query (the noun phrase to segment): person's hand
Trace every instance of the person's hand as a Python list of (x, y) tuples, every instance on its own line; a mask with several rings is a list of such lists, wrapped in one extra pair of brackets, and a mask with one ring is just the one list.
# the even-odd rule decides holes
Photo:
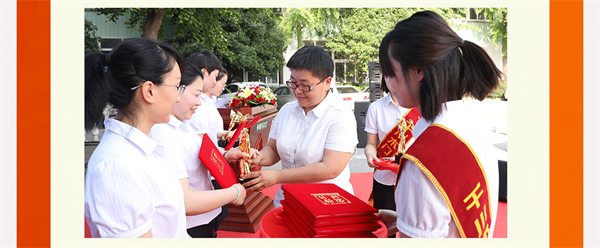
[(217, 134), (217, 138), (219, 139), (223, 138), (227, 138), (227, 139), (231, 138), (232, 134), (231, 132), (227, 131), (221, 131), (223, 132), (218, 132)]
[(252, 155), (242, 152), (242, 150), (238, 147), (231, 149), (224, 154), (224, 157), (230, 162), (237, 162), (239, 159), (244, 158), (250, 158), (251, 156)]
[[(246, 197), (246, 190), (242, 185), (238, 183), (238, 184), (233, 185), (230, 187), (234, 188), (236, 187), (239, 189), (240, 193), (238, 199), (234, 202), (230, 204), (232, 204), (237, 206), (242, 205)], [(237, 195), (237, 192), (236, 193)]]
[(387, 229), (388, 233), (388, 237), (389, 236), (395, 235), (398, 231), (396, 224), (397, 224), (397, 215), (396, 211), (385, 209), (380, 209), (376, 215), (380, 218), (385, 225)]
[(372, 153), (368, 153), (366, 154), (367, 162), (369, 167), (378, 169), (380, 167), (372, 162), (375, 161), (379, 162), (379, 158), (374, 154)]
[(279, 172), (275, 170), (263, 170), (261, 171), (253, 172), (242, 177), (244, 179), (253, 179), (243, 184), (244, 187), (247, 187), (247, 190), (252, 191), (260, 191), (277, 183), (278, 183)]
[(259, 166), (261, 159), (262, 158), (260, 152), (257, 150), (253, 148), (251, 148), (251, 155), (249, 159), (247, 160), (251, 167), (254, 167), (252, 168)]

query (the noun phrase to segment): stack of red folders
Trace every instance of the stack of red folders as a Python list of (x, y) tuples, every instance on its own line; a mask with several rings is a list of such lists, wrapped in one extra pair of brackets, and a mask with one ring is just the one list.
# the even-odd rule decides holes
[(380, 227), (379, 219), (375, 214), (377, 210), (353, 195), (334, 184), (284, 184), (282, 187), (285, 199), (281, 201), (283, 208), (283, 213), (282, 218), (291, 231), (296, 237), (303, 238), (332, 238), (377, 237), (372, 233)]

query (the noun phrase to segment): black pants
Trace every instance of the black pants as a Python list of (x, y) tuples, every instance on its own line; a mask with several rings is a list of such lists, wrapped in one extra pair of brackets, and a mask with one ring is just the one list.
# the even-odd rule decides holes
[[(373, 195), (373, 207), (377, 209), (387, 209), (391, 210), (396, 211), (394, 186), (384, 185), (380, 183), (373, 179), (373, 189), (372, 193)], [(395, 238), (395, 235), (393, 235), (388, 238)]]
[[(225, 218), (228, 214), (227, 205), (223, 205), (220, 214), (210, 222), (204, 225), (194, 227), (186, 230), (189, 235), (194, 238), (217, 238), (217, 233), (216, 233), (220, 226), (220, 224)], [(220, 185), (214, 180), (212, 180), (213, 187), (216, 189), (221, 189)]]
[(217, 218), (214, 218), (212, 221), (204, 225), (198, 226), (191, 228), (187, 229), (187, 232), (191, 237), (196, 238), (216, 238), (217, 236), (216, 231), (218, 230), (216, 227)]

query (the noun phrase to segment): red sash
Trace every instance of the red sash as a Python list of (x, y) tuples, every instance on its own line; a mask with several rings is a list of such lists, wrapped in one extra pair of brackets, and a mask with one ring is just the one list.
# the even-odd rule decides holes
[[(379, 144), (377, 148), (377, 157), (381, 158), (384, 157), (392, 157), (396, 155), (399, 151), (400, 137), (401, 132), (398, 124), (396, 124), (386, 135)], [(412, 133), (415, 124), (420, 120), (421, 116), (420, 112), (417, 108), (413, 108), (406, 112), (403, 118), (407, 120), (406, 121), (408, 128), (405, 134), (405, 143), (409, 143), (413, 136)]]
[[(491, 224), (492, 217), (491, 212), (491, 204), (486, 174), (477, 156), (470, 146), (459, 136), (447, 127), (438, 124), (434, 124), (429, 126), (411, 146), (402, 157), (401, 164), (407, 159), (415, 163), (437, 188), (445, 200), (462, 238), (487, 238)], [(398, 181), (400, 173), (398, 173)]]

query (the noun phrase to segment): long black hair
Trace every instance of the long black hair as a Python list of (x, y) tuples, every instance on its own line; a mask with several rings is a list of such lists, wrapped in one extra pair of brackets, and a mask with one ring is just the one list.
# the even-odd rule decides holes
[(498, 86), (501, 73), (484, 49), (474, 43), (464, 40), (455, 33), (441, 16), (431, 11), (422, 11), (414, 14), (409, 18), (397, 23), (394, 29), (386, 34), (381, 43), (379, 50), (379, 58), (382, 77), (396, 77), (390, 59), (394, 59), (400, 63), (407, 83), (409, 68), (417, 67), (421, 69), (424, 76), (419, 90), (419, 94), (422, 117), (429, 121), (433, 121), (441, 112), (445, 102), (462, 99), (464, 95), (469, 95), (481, 101), (494, 89)]
[(182, 55), (174, 48), (167, 44), (142, 38), (131, 38), (122, 41), (115, 46), (110, 53), (106, 54), (91, 52), (86, 53), (85, 58), (85, 127), (86, 132), (101, 124), (103, 117), (102, 110), (110, 103), (126, 118), (133, 120), (133, 114), (136, 107), (132, 102), (137, 89), (131, 89), (146, 81), (150, 81), (158, 85), (162, 84), (165, 77), (174, 67), (177, 62), (183, 76), (185, 69), (185, 61)]

